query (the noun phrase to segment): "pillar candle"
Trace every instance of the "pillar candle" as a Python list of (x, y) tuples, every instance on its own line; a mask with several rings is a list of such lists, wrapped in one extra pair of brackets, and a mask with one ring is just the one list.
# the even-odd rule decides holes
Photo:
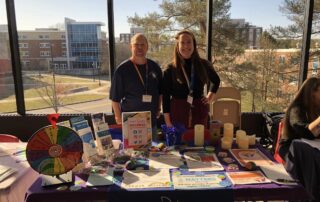
[(239, 138), (238, 147), (241, 149), (248, 149), (249, 147), (249, 137), (247, 136), (242, 136)]
[(227, 137), (223, 137), (221, 140), (221, 148), (227, 150), (227, 149), (231, 149), (232, 143), (232, 139), (231, 139)]
[(233, 124), (231, 123), (225, 123), (224, 126), (224, 136), (231, 137), (233, 138), (234, 128)]
[(256, 135), (255, 134), (247, 137), (249, 137), (249, 145), (255, 145), (256, 141)]
[(243, 130), (237, 130), (236, 133), (236, 141), (237, 145), (240, 138), (241, 137), (246, 136), (246, 132)]
[(204, 125), (198, 124), (197, 123), (194, 127), (194, 142), (195, 146), (203, 146), (204, 144)]

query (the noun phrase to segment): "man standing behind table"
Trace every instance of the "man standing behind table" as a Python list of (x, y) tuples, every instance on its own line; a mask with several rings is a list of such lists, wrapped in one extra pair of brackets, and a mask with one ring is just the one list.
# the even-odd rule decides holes
[(121, 124), (121, 112), (144, 111), (151, 111), (152, 117), (152, 136), (153, 140), (156, 140), (157, 132), (157, 118), (159, 117), (161, 108), (161, 99), (162, 101), (161, 91), (162, 71), (157, 63), (150, 59), (146, 58), (146, 54), (148, 50), (148, 42), (146, 38), (143, 34), (140, 33), (133, 36), (131, 40), (130, 47), (132, 56), (120, 64), (115, 71), (110, 90), (110, 98), (112, 101), (112, 106), (114, 111), (116, 123)]

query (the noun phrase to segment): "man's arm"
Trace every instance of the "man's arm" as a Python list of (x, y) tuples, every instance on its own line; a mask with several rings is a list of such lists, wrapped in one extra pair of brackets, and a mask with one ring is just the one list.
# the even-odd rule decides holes
[(122, 123), (121, 116), (121, 112), (120, 103), (118, 102), (112, 101), (112, 105), (115, 116), (116, 125), (117, 123), (118, 125)]

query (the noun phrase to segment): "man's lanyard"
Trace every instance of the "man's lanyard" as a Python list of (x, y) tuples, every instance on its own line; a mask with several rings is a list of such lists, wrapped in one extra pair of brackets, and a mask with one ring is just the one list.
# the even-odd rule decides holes
[(182, 64), (181, 66), (185, 79), (186, 79), (189, 90), (189, 94), (191, 97), (193, 93), (194, 79), (195, 74), (194, 71), (194, 66), (192, 63), (191, 68), (191, 76), (190, 80), (189, 80), (184, 67)]
[(147, 94), (148, 84), (148, 63), (146, 60), (146, 83), (144, 83), (142, 76), (138, 68), (138, 67), (133, 60), (131, 60), (134, 65), (136, 71), (143, 86), (145, 90), (146, 95)]

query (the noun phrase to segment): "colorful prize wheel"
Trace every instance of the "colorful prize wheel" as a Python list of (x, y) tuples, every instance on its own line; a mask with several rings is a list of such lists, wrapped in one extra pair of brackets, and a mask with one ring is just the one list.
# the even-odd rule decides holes
[(49, 125), (42, 128), (37, 131), (33, 135), (29, 140), (26, 149), (26, 154), (27, 160), (32, 168), (39, 173), (52, 176), (55, 176), (66, 173), (74, 168), (77, 164), (81, 162), (83, 152), (83, 148), (82, 141), (78, 134), (70, 128), (63, 126), (53, 126)]

